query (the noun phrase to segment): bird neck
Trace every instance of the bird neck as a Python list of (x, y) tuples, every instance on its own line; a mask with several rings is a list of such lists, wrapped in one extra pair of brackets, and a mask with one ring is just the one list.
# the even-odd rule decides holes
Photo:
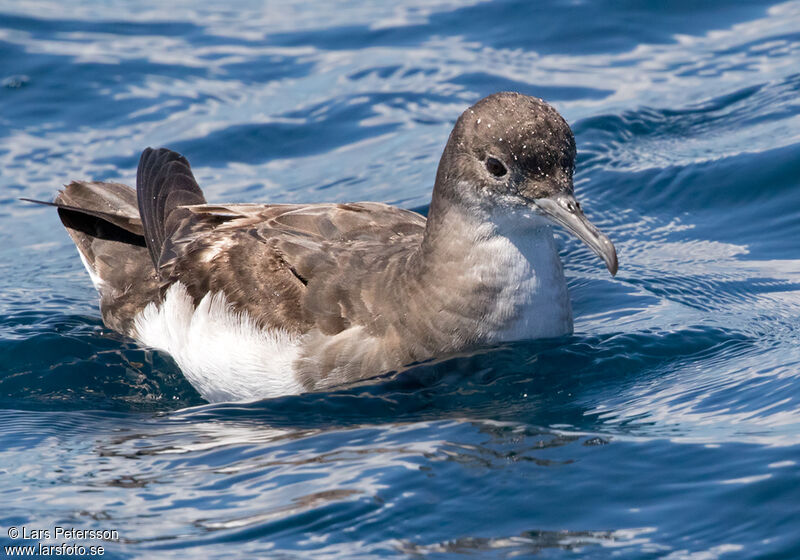
[(416, 255), (409, 263), (411, 267), (409, 287), (418, 293), (408, 295), (424, 302), (432, 324), (439, 325), (438, 329), (449, 329), (449, 338), (468, 344), (558, 336), (570, 333), (572, 329), (572, 314), (562, 267), (550, 226), (546, 219), (531, 211), (470, 208), (433, 199), (423, 241)]

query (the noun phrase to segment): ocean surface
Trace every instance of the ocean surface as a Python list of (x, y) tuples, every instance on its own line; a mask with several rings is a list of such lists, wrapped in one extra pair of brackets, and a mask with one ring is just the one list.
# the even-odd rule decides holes
[[(626, 558), (707, 559), (800, 558), (800, 2), (466, 1), (210, 1), (4, 0), (0, 2), (0, 546), (37, 544), (37, 539), (13, 538), (11, 528), (51, 531), (48, 543), (104, 547), (104, 558)], [(615, 241), (621, 270), (613, 279), (596, 256), (569, 235), (558, 233), (576, 317), (575, 335), (564, 339), (508, 344), (414, 366), (408, 372), (340, 390), (241, 404), (208, 404), (194, 391), (168, 356), (139, 347), (102, 326), (95, 291), (54, 211), (19, 201), (19, 196), (50, 200), (60, 186), (76, 178), (134, 183), (138, 156), (145, 146), (167, 146), (186, 154), (210, 202), (310, 202), (376, 200), (425, 211), (442, 148), (457, 115), (478, 98), (502, 89), (540, 96), (556, 106), (574, 128), (579, 152), (575, 189), (589, 217)], [(55, 527), (117, 531), (103, 540), (55, 538)]]

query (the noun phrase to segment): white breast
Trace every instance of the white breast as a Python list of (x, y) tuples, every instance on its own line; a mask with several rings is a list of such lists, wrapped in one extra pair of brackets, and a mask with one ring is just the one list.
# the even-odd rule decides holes
[(486, 263), (480, 270), (482, 281), (500, 287), (500, 292), (494, 305), (484, 319), (490, 340), (498, 342), (564, 336), (572, 333), (573, 323), (571, 306), (562, 265), (550, 226), (536, 221), (534, 216), (528, 223), (534, 225), (519, 229), (512, 227), (521, 222), (515, 220), (508, 228), (498, 227), (498, 233), (475, 246), (476, 261)]
[(181, 282), (169, 287), (161, 304), (150, 303), (135, 319), (136, 338), (143, 344), (170, 353), (187, 378), (204, 398), (212, 402), (254, 400), (302, 392), (302, 387), (295, 378), (292, 365), (299, 353), (299, 338), (281, 329), (264, 330), (258, 327), (248, 315), (234, 311), (222, 293), (207, 294), (196, 307)]

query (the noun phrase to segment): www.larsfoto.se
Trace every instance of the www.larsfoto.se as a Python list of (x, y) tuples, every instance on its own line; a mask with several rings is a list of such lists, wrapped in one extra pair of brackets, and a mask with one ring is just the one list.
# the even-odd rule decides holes
[(54, 544), (39, 542), (39, 543), (28, 545), (8, 545), (4, 546), (4, 552), (7, 557), (16, 556), (103, 556), (105, 552), (104, 546), (94, 545), (88, 546), (77, 544), (70, 544), (66, 543)]

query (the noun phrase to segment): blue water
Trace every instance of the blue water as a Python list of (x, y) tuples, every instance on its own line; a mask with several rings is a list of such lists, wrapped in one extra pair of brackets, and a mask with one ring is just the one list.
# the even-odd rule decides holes
[[(115, 529), (118, 539), (72, 542), (105, 546), (105, 558), (570, 558), (800, 558), (800, 2), (676, 2), (560, 1), (255, 2), (76, 0), (0, 3), (0, 545), (25, 543), (8, 537), (8, 527)], [(561, 111), (575, 130), (579, 153), (576, 190), (589, 216), (617, 243), (621, 273), (612, 279), (597, 258), (571, 237), (559, 235), (576, 317), (576, 334), (566, 340), (510, 344), (414, 367), (407, 373), (356, 387), (242, 405), (204, 403), (167, 356), (143, 349), (102, 327), (93, 288), (53, 210), (18, 202), (18, 196), (46, 199), (72, 178), (134, 182), (138, 154), (146, 146), (168, 146), (186, 153), (210, 201), (305, 202), (375, 200), (424, 210), (442, 148), (456, 115), (479, 97), (506, 88), (544, 97)]]

